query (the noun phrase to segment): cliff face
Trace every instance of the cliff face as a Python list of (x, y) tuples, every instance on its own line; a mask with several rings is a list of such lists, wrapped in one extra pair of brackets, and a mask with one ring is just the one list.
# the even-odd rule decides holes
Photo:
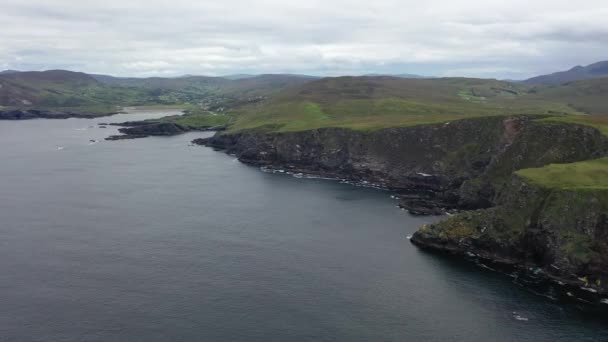
[(537, 279), (560, 281), (572, 296), (581, 297), (580, 291), (596, 294), (606, 293), (608, 289), (608, 193), (600, 191), (549, 190), (532, 185), (512, 173), (519, 169), (598, 158), (608, 154), (608, 139), (596, 129), (584, 126), (535, 122), (531, 117), (489, 117), (457, 121), (447, 124), (385, 129), (371, 132), (362, 132), (336, 128), (286, 133), (241, 132), (216, 134), (213, 138), (197, 139), (197, 143), (225, 150), (250, 164), (358, 181), (367, 181), (398, 191), (402, 206), (415, 213), (436, 213), (438, 208), (471, 209), (455, 215), (437, 224), (422, 227), (412, 238), (412, 242), (421, 247), (457, 254), (517, 269)]
[(247, 131), (233, 134), (223, 133), (208, 139), (201, 139), (195, 142), (224, 150), (235, 155), (245, 163), (358, 181), (367, 181), (401, 192), (403, 206), (408, 209), (419, 206), (469, 209), (489, 207), (493, 205), (496, 192), (514, 171), (523, 168), (542, 166), (549, 163), (570, 162), (595, 158), (608, 153), (608, 139), (595, 129), (573, 125), (537, 123), (528, 116), (514, 117), (489, 117), (456, 121), (446, 124), (384, 129), (370, 132), (363, 132), (337, 128), (329, 128), (299, 132), (279, 133), (264, 133)]
[(592, 294), (608, 295), (608, 190), (565, 190), (545, 189), (530, 184), (518, 176), (513, 176), (499, 193), (493, 208), (460, 213), (436, 224), (423, 226), (410, 240), (421, 247), (469, 257), (479, 260), (508, 265), (538, 280), (553, 280), (573, 297), (584, 298)]

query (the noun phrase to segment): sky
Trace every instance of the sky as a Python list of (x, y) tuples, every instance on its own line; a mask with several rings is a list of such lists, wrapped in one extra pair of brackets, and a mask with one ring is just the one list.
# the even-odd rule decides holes
[(187, 0), (0, 0), (0, 69), (35, 70), (64, 69), (121, 76), (223, 75), (245, 73), (292, 73), (324, 76), (405, 73), (432, 76), (458, 76), (509, 79), (520, 79), (608, 59), (608, 5), (607, 1), (519, 0), (374, 0), (370, 1), (350, 0), (256, 0)]

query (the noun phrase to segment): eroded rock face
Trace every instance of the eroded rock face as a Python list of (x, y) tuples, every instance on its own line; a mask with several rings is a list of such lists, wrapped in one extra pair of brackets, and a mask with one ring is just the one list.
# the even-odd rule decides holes
[(554, 280), (570, 291), (584, 291), (608, 296), (608, 237), (607, 233), (608, 191), (604, 190), (586, 191), (545, 189), (529, 184), (523, 179), (517, 176), (512, 176), (508, 183), (499, 193), (493, 208), (460, 213), (436, 224), (424, 226), (412, 236), (411, 241), (420, 247), (512, 265), (524, 273), (534, 272), (536, 278)]
[[(347, 129), (331, 128), (299, 132), (277, 133), (244, 132), (233, 134), (221, 134), (194, 142), (222, 149), (233, 154), (246, 163), (356, 181), (367, 181), (401, 192), (408, 201), (402, 201), (406, 207), (455, 209), (473, 209), (493, 206), (496, 192), (515, 170), (560, 162), (569, 162), (588, 159), (606, 154), (608, 150), (608, 139), (595, 129), (572, 125), (536, 123), (528, 116), (513, 117), (490, 117), (462, 120), (444, 124), (385, 129), (372, 132), (360, 132)], [(424, 205), (421, 201), (432, 202)]]
[(593, 128), (568, 124), (536, 122), (530, 116), (490, 117), (457, 121), (447, 124), (385, 129), (373, 132), (359, 132), (346, 129), (329, 128), (303, 132), (283, 133), (242, 132), (234, 134), (220, 134), (193, 142), (228, 151), (246, 163), (356, 181), (367, 181), (398, 191), (401, 206), (416, 214), (436, 214), (445, 210), (468, 209), (437, 224), (422, 227), (410, 240), (418, 246), (486, 261), (528, 274), (535, 281), (559, 282), (573, 296), (608, 294), (608, 195), (602, 192), (551, 191), (533, 186), (513, 174), (516, 170), (556, 163), (574, 162), (608, 156), (608, 138)]

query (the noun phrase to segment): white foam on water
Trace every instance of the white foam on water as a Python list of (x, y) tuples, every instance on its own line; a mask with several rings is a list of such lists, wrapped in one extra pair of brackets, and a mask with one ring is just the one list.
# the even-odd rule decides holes
[(521, 321), (526, 321), (530, 320), (528, 318), (517, 313), (518, 312), (513, 312), (513, 316), (516, 320)]
[(593, 289), (594, 288), (581, 287), (581, 289), (589, 292), (596, 293), (597, 293), (597, 290)]

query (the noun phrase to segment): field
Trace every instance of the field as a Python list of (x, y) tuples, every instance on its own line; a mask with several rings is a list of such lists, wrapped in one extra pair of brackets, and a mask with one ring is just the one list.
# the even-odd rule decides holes
[(599, 159), (567, 164), (553, 164), (540, 168), (535, 168), (520, 170), (515, 173), (538, 185), (549, 188), (568, 190), (603, 190), (608, 189), (608, 157)]
[(278, 94), (275, 98), (262, 103), (239, 108), (232, 113), (236, 118), (231, 127), (232, 131), (251, 129), (282, 132), (304, 130), (326, 127), (341, 127), (362, 130), (371, 130), (391, 127), (438, 123), (467, 118), (483, 116), (525, 114), (561, 115), (582, 113), (562, 102), (540, 98), (537, 94), (528, 92), (530, 88), (501, 81), (469, 79), (447, 79), (415, 80), (380, 77), (342, 77), (314, 81)]
[(196, 129), (212, 127), (225, 126), (229, 123), (232, 118), (228, 115), (224, 114), (209, 113), (201, 112), (192, 112), (182, 115), (171, 116), (149, 121), (156, 122), (168, 122), (176, 124), (192, 129)]
[[(567, 189), (571, 190), (576, 189), (608, 189), (608, 157), (599, 159), (565, 164), (553, 164), (539, 168), (524, 169), (516, 172), (519, 175), (538, 185), (548, 188), (563, 189)], [(551, 123), (556, 123), (575, 124), (593, 127), (601, 131), (604, 135), (608, 136), (608, 116), (574, 115), (544, 118), (537, 121)]]

